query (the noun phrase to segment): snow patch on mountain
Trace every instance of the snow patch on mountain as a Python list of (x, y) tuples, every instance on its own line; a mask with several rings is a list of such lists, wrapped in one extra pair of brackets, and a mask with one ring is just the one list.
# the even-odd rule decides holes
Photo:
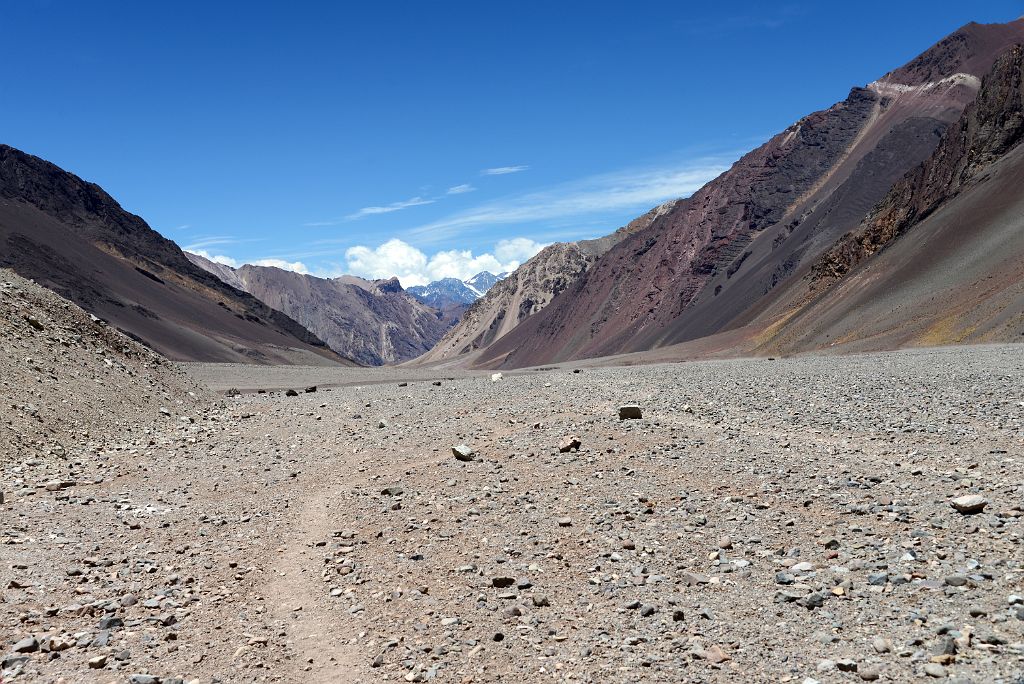
[(469, 305), (481, 297), (496, 283), (508, 275), (504, 273), (497, 275), (484, 271), (467, 280), (463, 281), (456, 278), (445, 278), (425, 285), (407, 288), (407, 292), (422, 302), (439, 309), (444, 309), (458, 305)]

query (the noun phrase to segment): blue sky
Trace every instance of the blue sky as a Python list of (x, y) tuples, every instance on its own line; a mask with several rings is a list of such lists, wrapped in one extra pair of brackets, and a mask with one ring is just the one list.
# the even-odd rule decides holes
[(286, 263), (319, 274), (399, 275), (407, 286), (426, 279), (513, 265), (545, 243), (604, 235), (666, 199), (688, 194), (748, 150), (802, 116), (844, 98), (850, 87), (876, 79), (968, 21), (1007, 21), (1024, 14), (1023, 2), (695, 3), (667, 2), (208, 3), (26, 1), (5, 3), (0, 141), (36, 154), (103, 186), (124, 206), (182, 245), (240, 262)]

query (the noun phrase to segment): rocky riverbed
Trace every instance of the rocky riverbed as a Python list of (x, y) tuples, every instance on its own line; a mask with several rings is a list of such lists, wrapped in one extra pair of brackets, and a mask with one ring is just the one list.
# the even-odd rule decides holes
[[(16, 304), (4, 327), (1, 616), (4, 682), (691, 682), (1020, 681), (1024, 674), (1024, 346), (978, 347), (867, 355), (528, 371), (499, 378), (383, 371), (374, 383), (365, 371), (297, 370), (294, 397), (282, 392), (282, 368), (272, 369), (277, 389), (223, 397), (203, 389), (205, 378), (254, 390), (261, 387), (261, 368), (188, 366), (189, 378), (123, 337), (72, 339), (87, 320), (49, 315), (34, 286), (7, 282), (2, 293)], [(623, 404), (638, 404), (642, 418), (619, 419)], [(469, 447), (473, 459), (456, 458), (455, 446)], [(309, 386), (315, 372), (332, 385)]]

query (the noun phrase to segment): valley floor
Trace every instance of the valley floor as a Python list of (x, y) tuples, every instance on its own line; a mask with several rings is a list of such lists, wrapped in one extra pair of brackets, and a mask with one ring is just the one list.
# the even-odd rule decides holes
[[(276, 392), (168, 405), (168, 412), (147, 417), (149, 431), (105, 435), (104, 448), (58, 466), (5, 456), (0, 616), (5, 682), (542, 682), (802, 682), (905, 681), (1021, 682), (1024, 669), (1024, 345), (834, 357), (744, 360), (520, 372), (492, 383), (488, 374), (432, 377), (430, 371), (342, 369), (338, 370), (188, 365), (190, 375), (219, 389), (297, 388), (298, 397)], [(958, 513), (950, 501), (974, 493), (987, 502), (980, 514)], [(617, 407), (636, 402), (644, 418), (619, 421)], [(478, 461), (456, 461), (451, 446), (471, 446)], [(573, 436), (579, 450), (558, 451)]]

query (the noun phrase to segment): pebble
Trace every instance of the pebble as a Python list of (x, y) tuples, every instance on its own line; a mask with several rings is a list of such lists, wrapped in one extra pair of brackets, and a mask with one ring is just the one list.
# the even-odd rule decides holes
[(642, 415), (641, 407), (636, 404), (627, 404), (619, 407), (618, 414), (620, 420), (641, 419)]
[(981, 513), (989, 502), (983, 497), (979, 495), (966, 495), (954, 499), (950, 502), (952, 507), (961, 514), (967, 515)]
[(564, 453), (579, 449), (582, 443), (580, 439), (576, 437), (567, 437), (560, 442), (558, 448), (559, 452)]
[(475, 460), (475, 452), (466, 445), (452, 446), (452, 452), (457, 461), (469, 462)]

